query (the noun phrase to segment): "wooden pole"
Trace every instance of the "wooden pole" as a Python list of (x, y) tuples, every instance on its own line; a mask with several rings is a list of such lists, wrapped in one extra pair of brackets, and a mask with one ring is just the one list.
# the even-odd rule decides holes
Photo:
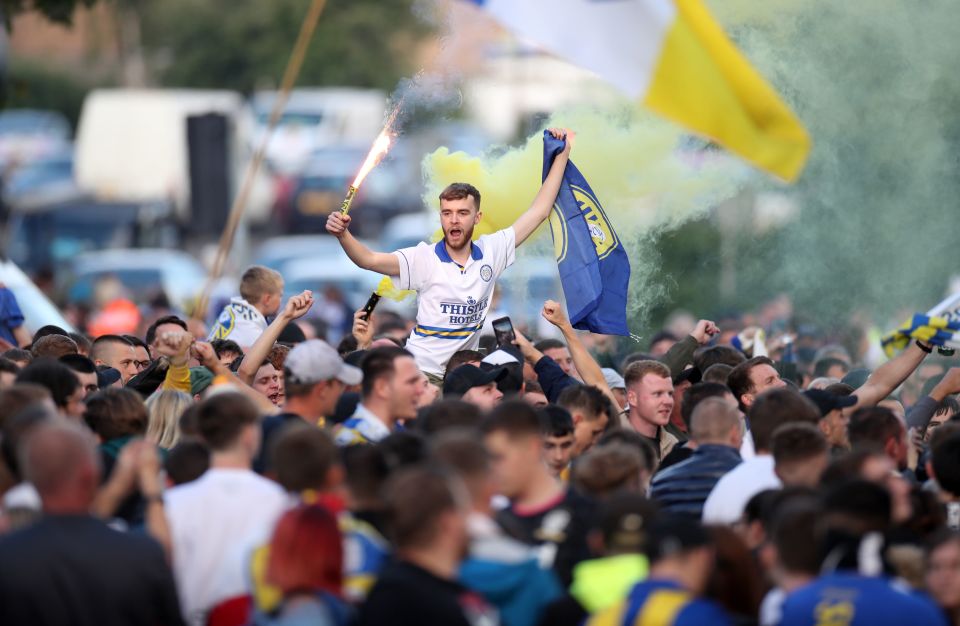
[(222, 233), (214, 263), (204, 289), (198, 301), (193, 317), (201, 320), (205, 319), (213, 286), (221, 276), (228, 257), (233, 245), (237, 229), (246, 208), (247, 201), (253, 185), (254, 178), (263, 162), (269, 140), (284, 110), (291, 91), (301, 70), (306, 53), (320, 17), (326, 5), (326, 0), (313, 0), (305, 17), (285, 70), (278, 95), (273, 105), (266, 129), (261, 141), (247, 167), (238, 193), (233, 201), (227, 222)]

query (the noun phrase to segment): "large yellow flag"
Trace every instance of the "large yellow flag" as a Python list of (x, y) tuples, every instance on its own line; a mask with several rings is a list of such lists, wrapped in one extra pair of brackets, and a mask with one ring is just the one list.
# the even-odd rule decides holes
[(787, 181), (794, 181), (802, 170), (810, 150), (810, 137), (797, 117), (735, 47), (700, 0), (472, 0), (520, 35), (536, 42), (561, 57), (593, 71), (661, 115), (711, 139), (759, 167)]

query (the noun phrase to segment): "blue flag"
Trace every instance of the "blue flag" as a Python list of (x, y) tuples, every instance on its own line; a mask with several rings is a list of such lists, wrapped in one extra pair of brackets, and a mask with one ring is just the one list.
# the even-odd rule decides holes
[[(628, 256), (591, 187), (571, 160), (567, 165), (550, 220), (556, 258), (571, 323), (576, 328), (600, 334), (629, 335), (626, 317), (626, 307), (630, 268)], [(562, 152), (565, 142), (544, 132), (543, 179), (547, 177), (554, 159)]]

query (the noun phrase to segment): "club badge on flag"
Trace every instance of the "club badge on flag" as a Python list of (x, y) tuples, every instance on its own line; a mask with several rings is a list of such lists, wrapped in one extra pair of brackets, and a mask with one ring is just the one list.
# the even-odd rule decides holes
[[(576, 328), (602, 334), (629, 335), (626, 317), (627, 294), (630, 272), (628, 255), (606, 215), (599, 200), (582, 174), (571, 161), (567, 165), (554, 208), (549, 220), (559, 272), (571, 323)], [(554, 138), (549, 132), (544, 132), (543, 179), (547, 176), (554, 160), (564, 147), (564, 140)]]

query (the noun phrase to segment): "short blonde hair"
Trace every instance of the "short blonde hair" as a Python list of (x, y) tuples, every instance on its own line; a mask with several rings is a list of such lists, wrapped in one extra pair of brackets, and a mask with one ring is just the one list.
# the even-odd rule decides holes
[(640, 381), (648, 374), (653, 374), (661, 378), (665, 378), (672, 379), (671, 372), (669, 368), (662, 362), (651, 360), (642, 360), (631, 363), (627, 368), (624, 374), (625, 384), (627, 388)]
[(267, 295), (280, 294), (283, 290), (284, 282), (280, 273), (267, 267), (259, 266), (252, 266), (243, 273), (239, 289), (241, 298), (254, 305)]
[(193, 398), (189, 395), (180, 391), (159, 389), (146, 400), (146, 406), (149, 416), (146, 439), (165, 449), (171, 449), (177, 444), (181, 435), (179, 424), (181, 415), (193, 404)]

